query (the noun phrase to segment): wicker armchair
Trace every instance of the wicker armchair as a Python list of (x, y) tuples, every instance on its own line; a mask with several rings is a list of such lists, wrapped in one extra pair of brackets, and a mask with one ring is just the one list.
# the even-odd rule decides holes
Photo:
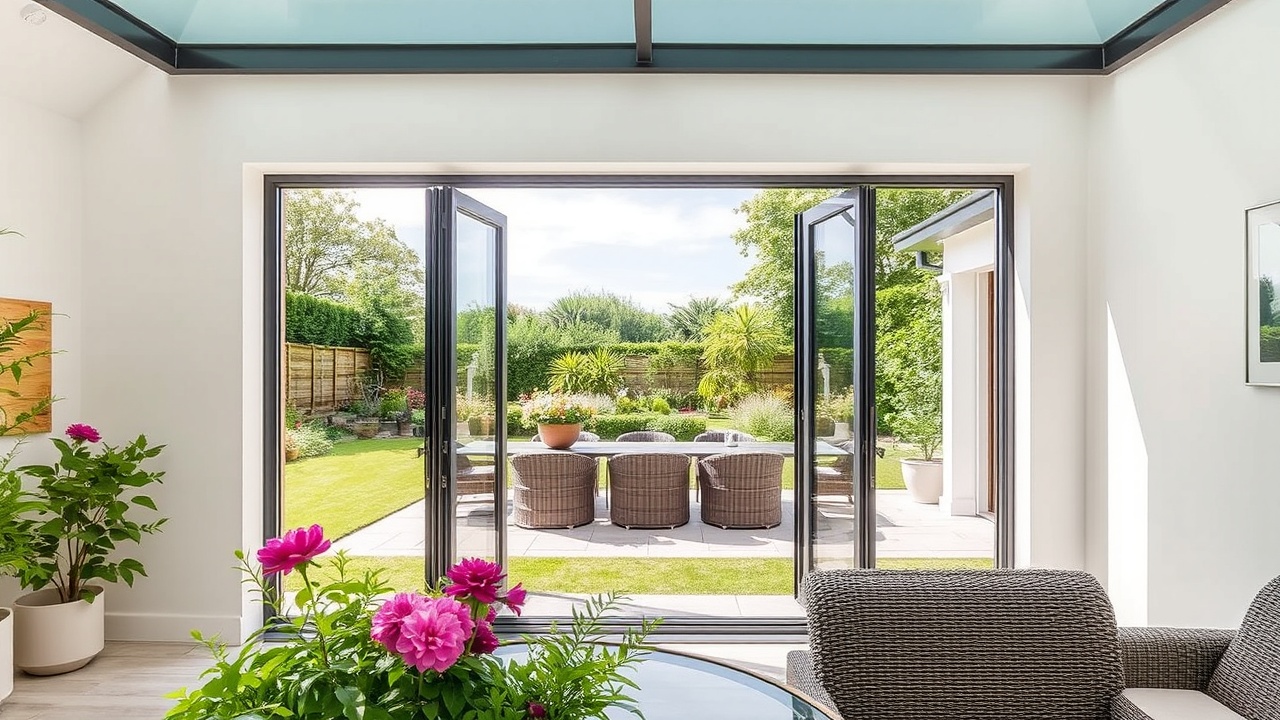
[(1280, 718), (1280, 577), (1262, 589), (1249, 608), (1239, 630), (1167, 628), (1121, 628), (1119, 636), (1119, 647), (1124, 666), (1126, 690), (1115, 702), (1112, 716), (1121, 720), (1156, 720), (1171, 715), (1168, 710), (1175, 708), (1185, 713), (1180, 717), (1221, 718), (1236, 716), (1258, 720)]
[(708, 431), (701, 433), (694, 437), (694, 442), (704, 442), (723, 443), (727, 441), (729, 433), (735, 433), (738, 441), (753, 442), (758, 439), (748, 433), (732, 430), (724, 431)]
[(835, 444), (839, 448), (849, 454), (840, 455), (832, 465), (815, 465), (815, 496), (829, 496), (834, 495), (846, 497), (849, 503), (853, 503), (853, 487), (854, 481), (853, 472), (854, 458), (852, 454), (854, 450), (851, 440)]
[(594, 458), (570, 453), (534, 453), (510, 457), (514, 494), (513, 522), (518, 526), (525, 528), (573, 528), (594, 521), (598, 463)]
[(456, 465), (455, 491), (458, 496), (467, 495), (494, 494), (496, 489), (495, 466), (491, 464), (487, 465), (476, 465), (466, 455), (455, 455)]
[(794, 652), (788, 655), (788, 682), (838, 711), (845, 720), (984, 720), (1012, 718), (1103, 720), (1111, 717), (1112, 702), (1123, 690), (1124, 673), (1116, 640), (1117, 630), (1110, 601), (1094, 577), (1081, 571), (1033, 570), (933, 571), (845, 570), (811, 572), (803, 586), (812, 652)]
[(627, 528), (673, 528), (687, 524), (690, 517), (689, 482), (690, 457), (667, 453), (624, 453), (612, 457), (607, 461), (612, 493), (610, 520), (615, 525)]
[(704, 523), (724, 528), (770, 528), (781, 524), (781, 476), (784, 460), (783, 454), (768, 452), (735, 452), (709, 456), (698, 462), (698, 481), (700, 489), (701, 518)]
[(619, 442), (675, 442), (675, 437), (665, 432), (653, 431), (633, 431), (624, 433), (615, 439)]

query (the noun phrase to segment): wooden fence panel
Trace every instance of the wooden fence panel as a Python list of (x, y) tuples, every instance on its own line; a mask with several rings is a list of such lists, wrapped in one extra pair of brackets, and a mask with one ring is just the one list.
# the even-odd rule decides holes
[(313, 415), (336, 411), (359, 398), (358, 379), (370, 369), (370, 358), (368, 349), (286, 343), (286, 402), (304, 415)]

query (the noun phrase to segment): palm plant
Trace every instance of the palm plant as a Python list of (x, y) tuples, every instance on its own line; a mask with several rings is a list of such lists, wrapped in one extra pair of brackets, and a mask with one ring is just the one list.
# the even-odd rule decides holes
[(699, 384), (699, 392), (705, 397), (727, 394), (738, 394), (743, 390), (750, 391), (757, 387), (757, 373), (771, 364), (784, 346), (785, 338), (768, 312), (755, 306), (744, 304), (718, 316), (708, 325), (702, 359), (708, 368)]
[(718, 316), (729, 310), (731, 306), (728, 302), (716, 297), (691, 297), (689, 301), (682, 305), (670, 303), (671, 312), (666, 319), (674, 338), (687, 341), (698, 341), (704, 339), (707, 326)]
[(549, 371), (549, 387), (553, 392), (566, 393), (588, 393), (612, 395), (622, 386), (625, 361), (621, 356), (605, 348), (597, 348), (590, 353), (569, 352), (552, 361)]

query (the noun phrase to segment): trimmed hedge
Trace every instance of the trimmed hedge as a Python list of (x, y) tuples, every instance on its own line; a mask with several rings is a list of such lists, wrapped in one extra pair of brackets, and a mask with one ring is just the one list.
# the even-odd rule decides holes
[(642, 414), (600, 415), (594, 419), (594, 431), (604, 439), (612, 440), (627, 432), (649, 430), (669, 433), (681, 441), (690, 441), (697, 435), (706, 431), (706, 418), (687, 415), (664, 415), (653, 413)]
[(365, 320), (358, 310), (334, 301), (294, 292), (285, 292), (286, 342), (343, 347), (364, 347), (360, 342)]

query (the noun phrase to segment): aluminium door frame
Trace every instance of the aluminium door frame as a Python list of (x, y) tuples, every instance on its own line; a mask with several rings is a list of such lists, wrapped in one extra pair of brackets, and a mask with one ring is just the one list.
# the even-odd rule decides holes
[[(281, 434), (284, 406), (282, 349), (284, 334), (283, 190), (307, 188), (398, 188), (448, 186), (460, 189), (492, 187), (513, 188), (818, 188), (868, 186), (875, 188), (964, 189), (990, 189), (996, 191), (996, 378), (999, 401), (997, 422), (997, 478), (996, 567), (1013, 567), (1015, 556), (1015, 471), (1014, 422), (1015, 404), (1014, 367), (1015, 353), (1014, 176), (1007, 174), (804, 174), (751, 173), (690, 175), (506, 174), (271, 174), (264, 176), (263, 369), (263, 539), (276, 536), (283, 530), (280, 494), (283, 483), (283, 451)], [(757, 638), (764, 635), (794, 637), (805, 634), (804, 618), (668, 618), (663, 627), (678, 637)], [(550, 623), (538, 618), (516, 618), (500, 627), (504, 632), (545, 632)], [(606, 630), (620, 630), (634, 626), (631, 622), (606, 623)]]

